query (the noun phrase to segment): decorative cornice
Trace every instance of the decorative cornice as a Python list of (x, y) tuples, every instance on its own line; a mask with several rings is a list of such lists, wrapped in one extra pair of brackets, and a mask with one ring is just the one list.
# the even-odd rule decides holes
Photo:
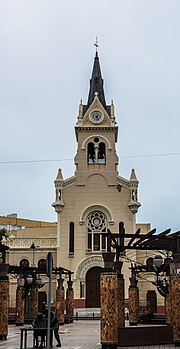
[(35, 246), (38, 246), (38, 250), (40, 248), (56, 248), (57, 246), (57, 238), (10, 238), (7, 244), (11, 250), (11, 248), (14, 248), (16, 249), (21, 248), (29, 248), (30, 250), (30, 246), (34, 243)]
[(120, 176), (118, 176), (117, 179), (117, 184), (123, 185), (122, 186), (127, 188), (130, 189), (131, 185), (131, 183), (129, 182), (130, 181)]
[(97, 130), (110, 131), (114, 131), (115, 129), (115, 132), (118, 128), (118, 126), (113, 126), (115, 127), (109, 126), (99, 126), (95, 125), (93, 126), (85, 126), (87, 127), (83, 126), (85, 127), (76, 126), (75, 129), (79, 131), (87, 131), (85, 132), (94, 131), (95, 129)]

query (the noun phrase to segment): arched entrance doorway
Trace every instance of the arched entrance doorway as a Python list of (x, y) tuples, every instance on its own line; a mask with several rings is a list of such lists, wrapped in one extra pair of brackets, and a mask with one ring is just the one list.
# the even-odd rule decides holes
[(100, 306), (100, 273), (102, 269), (101, 267), (91, 267), (93, 268), (89, 269), (86, 275), (86, 307), (89, 308), (99, 308)]

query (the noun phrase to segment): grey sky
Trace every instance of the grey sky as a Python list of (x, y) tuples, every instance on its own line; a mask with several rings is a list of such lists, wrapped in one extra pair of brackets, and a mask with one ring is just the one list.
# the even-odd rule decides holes
[[(95, 50), (93, 44), (97, 35), (100, 46), (99, 50), (100, 62), (105, 86), (106, 102), (114, 101), (119, 132), (117, 152), (120, 159), (119, 170), (120, 175), (129, 179), (131, 168), (135, 168), (139, 182), (139, 200), (142, 205), (137, 216), (137, 222), (149, 222), (160, 231), (169, 228), (176, 230), (180, 229), (179, 216), (180, 189), (179, 185), (180, 155), (136, 157), (142, 155), (180, 153), (179, 137), (180, 119), (180, 48), (179, 44), (180, 24), (180, 0), (73, 0), (69, 1), (51, 0), (0, 0), (0, 118), (1, 122), (0, 153), (0, 215), (6, 215), (12, 212), (18, 213), (18, 217), (43, 220), (56, 220), (56, 215), (51, 205), (54, 200), (54, 181), (59, 167), (62, 167), (64, 178), (74, 175), (74, 156), (76, 152), (76, 146), (74, 130), (80, 98), (86, 104)], [(1, 163), (8, 161), (39, 160), (43, 159), (70, 159), (65, 161), (53, 162), (10, 164)]]

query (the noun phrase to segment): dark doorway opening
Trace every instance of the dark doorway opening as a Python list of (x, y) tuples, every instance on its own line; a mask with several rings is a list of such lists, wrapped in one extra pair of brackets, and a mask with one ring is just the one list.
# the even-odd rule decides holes
[(147, 306), (148, 310), (149, 310), (153, 313), (157, 313), (157, 299), (156, 292), (152, 290), (148, 290), (147, 295)]
[(89, 308), (99, 308), (100, 306), (100, 273), (102, 269), (101, 267), (93, 267), (87, 272), (86, 277), (86, 307)]
[(38, 294), (38, 312), (41, 312), (42, 311), (42, 307), (43, 303), (47, 304), (47, 296), (46, 292), (42, 291), (39, 291)]

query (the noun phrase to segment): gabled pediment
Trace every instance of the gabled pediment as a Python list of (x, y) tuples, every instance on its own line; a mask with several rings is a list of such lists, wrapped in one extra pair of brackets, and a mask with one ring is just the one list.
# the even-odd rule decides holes
[[(114, 115), (109, 115), (103, 106), (98, 97), (98, 95), (95, 95), (94, 100), (86, 111), (84, 115), (79, 116), (78, 119), (76, 126), (76, 127), (80, 126), (81, 127), (99, 127), (112, 127), (116, 126), (115, 118)], [(97, 114), (97, 119), (96, 117)]]

